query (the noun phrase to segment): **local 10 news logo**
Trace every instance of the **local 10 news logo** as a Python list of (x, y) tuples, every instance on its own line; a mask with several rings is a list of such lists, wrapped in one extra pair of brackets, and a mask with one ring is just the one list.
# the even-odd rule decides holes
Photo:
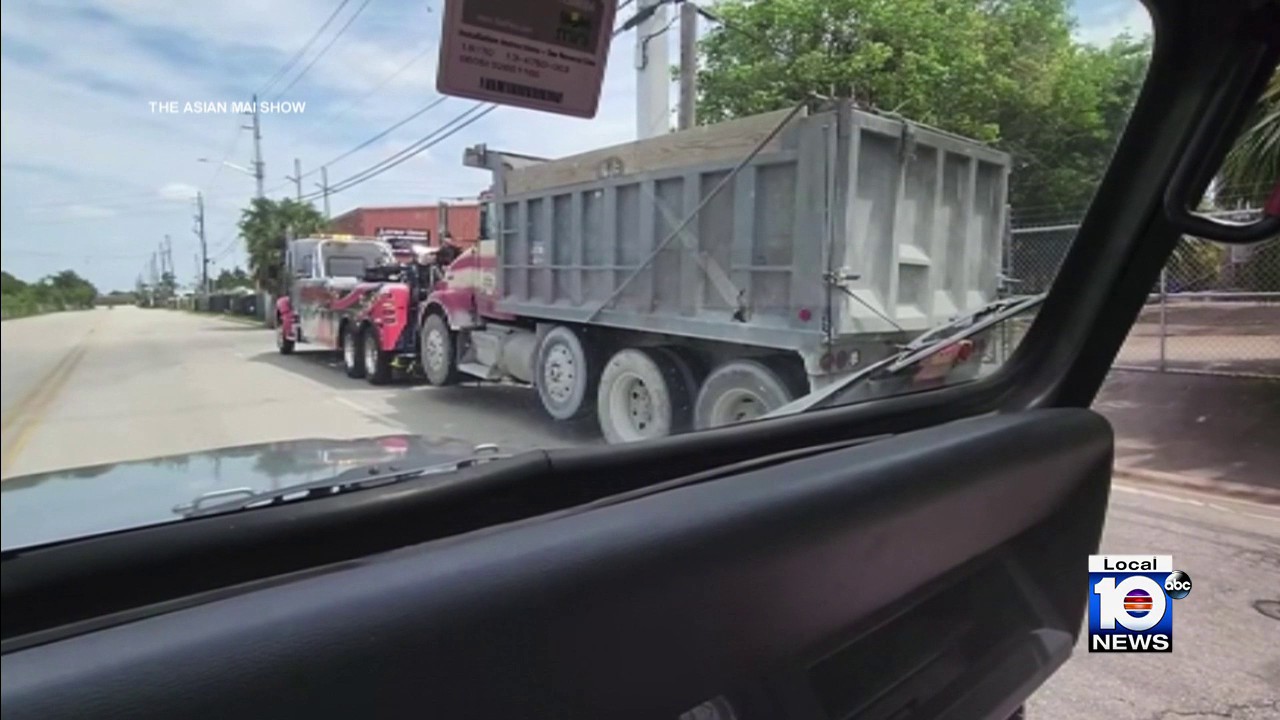
[(1184, 572), (1174, 570), (1171, 555), (1090, 555), (1089, 560), (1089, 596), (1088, 639), (1090, 652), (1172, 652), (1173, 600), (1187, 597), (1191, 589), (1191, 578)]

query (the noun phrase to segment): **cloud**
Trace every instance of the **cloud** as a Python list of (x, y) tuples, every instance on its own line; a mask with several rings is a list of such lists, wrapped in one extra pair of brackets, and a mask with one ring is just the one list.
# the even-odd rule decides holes
[(162, 199), (174, 201), (188, 201), (194, 199), (199, 191), (199, 189), (193, 185), (182, 182), (170, 182), (158, 188), (157, 193)]
[(97, 219), (113, 217), (119, 213), (110, 208), (93, 205), (83, 204), (74, 204), (66, 207), (64, 211), (65, 215), (72, 218), (81, 219)]
[[(249, 118), (233, 113), (194, 114), (153, 112), (151, 101), (245, 101), (288, 61), (327, 18), (336, 3), (307, 0), (228, 0), (218, 3), (174, 3), (170, 0), (0, 0), (2, 115), (0, 131), (4, 159), (0, 221), (6, 245), (42, 248), (41, 254), (3, 254), (4, 269), (24, 277), (38, 277), (71, 266), (105, 288), (131, 288), (143, 261), (165, 235), (173, 237), (175, 257), (188, 257), (199, 248), (191, 229), (191, 194), (204, 192), (210, 246), (222, 267), (245, 261), (235, 234), (240, 210), (254, 196), (255, 180), (238, 171), (195, 161), (202, 157), (251, 166), (253, 139), (242, 127)], [(280, 99), (307, 102), (303, 115), (261, 117), (265, 185), (275, 197), (293, 196), (293, 159), (301, 161), (305, 193), (317, 190), (319, 165), (343, 154), (438, 98), (434, 90), (441, 7), (439, 0), (377, 0)], [(464, 147), (483, 142), (500, 149), (556, 157), (631, 140), (634, 133), (634, 36), (630, 33), (613, 44), (599, 115), (587, 121), (504, 106), (390, 171), (330, 198), (333, 215), (361, 205), (411, 204), (480, 193), (492, 181), (486, 172), (461, 166)], [(349, 178), (424, 137), (471, 106), (473, 102), (454, 98), (328, 168), (330, 184)], [(262, 98), (275, 99), (360, 4), (350, 2), (306, 57)], [(85, 264), (89, 250), (108, 260)]]

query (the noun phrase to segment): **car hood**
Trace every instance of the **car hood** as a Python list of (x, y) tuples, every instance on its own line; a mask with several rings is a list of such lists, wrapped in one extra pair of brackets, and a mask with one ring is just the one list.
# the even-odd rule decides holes
[(174, 509), (210, 492), (243, 488), (257, 492), (271, 491), (308, 482), (327, 480), (353, 467), (392, 462), (403, 467), (429, 466), (468, 458), (476, 453), (473, 444), (459, 440), (408, 435), (388, 435), (350, 440), (315, 438), (256, 444), (110, 464), (104, 464), (10, 478), (0, 483), (0, 497), (2, 549), (7, 550), (183, 519)]

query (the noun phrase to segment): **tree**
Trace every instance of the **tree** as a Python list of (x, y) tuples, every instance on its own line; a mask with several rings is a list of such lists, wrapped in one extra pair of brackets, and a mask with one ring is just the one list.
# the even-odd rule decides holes
[(228, 290), (243, 287), (253, 287), (253, 281), (243, 268), (237, 267), (231, 269), (223, 268), (213, 280), (213, 288), (216, 290)]
[(1280, 179), (1280, 69), (1277, 69), (1271, 78), (1256, 108), (1247, 122), (1243, 133), (1226, 158), (1220, 176), (1220, 194), (1229, 198), (1243, 200), (1251, 204), (1260, 205)]
[[(1256, 108), (1247, 122), (1243, 133), (1226, 157), (1219, 176), (1219, 196), (1227, 199), (1229, 203), (1260, 207), (1280, 179), (1280, 68), (1273, 74)], [(1273, 240), (1254, 250), (1239, 272), (1239, 281), (1243, 287), (1257, 291), (1280, 291), (1280, 240)]]
[(1105, 49), (1074, 42), (1067, 0), (769, 0), (724, 0), (714, 10), (725, 22), (701, 40), (702, 69), (699, 73), (699, 120), (710, 122), (787, 107), (813, 95), (853, 97), (858, 103), (997, 146), (1013, 155), (1011, 201), (1015, 207), (1080, 211), (1092, 195), (1143, 78), (1149, 50), (1149, 41), (1122, 37)]
[(245, 241), (249, 267), (254, 282), (261, 286), (271, 286), (273, 277), (280, 278), (287, 236), (298, 237), (318, 233), (327, 225), (324, 216), (310, 205), (291, 199), (277, 201), (258, 197), (243, 211), (239, 226), (240, 233)]
[(25, 282), (6, 272), (0, 274), (0, 289), (3, 295), (3, 316), (7, 318), (68, 309), (93, 307), (98, 296), (97, 287), (71, 270), (64, 270), (32, 283)]

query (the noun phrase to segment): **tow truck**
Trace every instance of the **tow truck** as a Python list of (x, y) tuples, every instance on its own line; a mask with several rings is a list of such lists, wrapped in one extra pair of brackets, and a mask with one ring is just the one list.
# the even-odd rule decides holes
[(366, 379), (373, 384), (386, 384), (399, 372), (413, 372), (418, 354), (418, 308), (438, 276), (431, 248), (410, 238), (382, 238), (348, 235), (314, 235), (288, 241), (284, 265), (286, 291), (275, 303), (277, 348), (281, 354), (290, 355), (301, 342), (340, 352), (343, 368), (349, 377)]

